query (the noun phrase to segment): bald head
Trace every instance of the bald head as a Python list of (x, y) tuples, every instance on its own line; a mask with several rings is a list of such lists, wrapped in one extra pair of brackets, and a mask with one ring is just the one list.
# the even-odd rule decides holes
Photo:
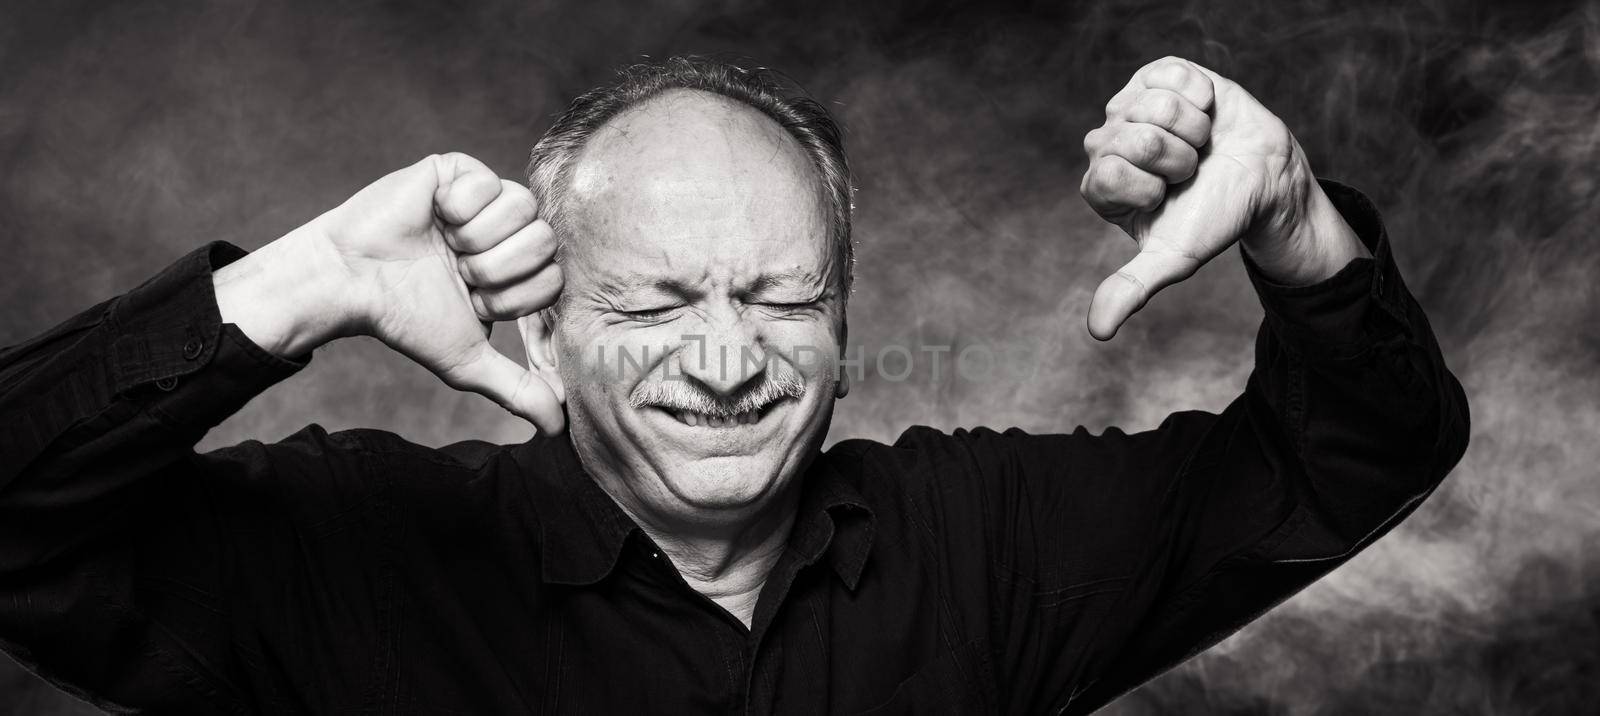
[[(624, 162), (628, 146), (661, 154), (677, 151), (682, 162), (710, 162), (715, 151), (759, 144), (740, 141), (739, 132), (782, 147), (766, 159), (777, 161), (809, 178), (810, 190), (821, 203), (837, 277), (848, 294), (853, 264), (851, 237), (851, 184), (840, 130), (826, 111), (784, 78), (763, 69), (749, 70), (726, 63), (689, 56), (632, 66), (620, 72), (614, 83), (594, 89), (575, 100), (532, 150), (528, 181), (563, 245), (586, 239), (572, 224), (568, 202), (581, 158), (595, 158), (590, 145), (603, 138), (621, 155), (602, 157), (613, 170)], [(618, 174), (588, 171), (585, 181), (614, 181)], [(650, 142), (639, 142), (641, 131), (655, 132)], [(652, 109), (644, 124), (637, 115), (648, 106)], [(620, 123), (628, 118), (634, 126)]]
[[(674, 90), (657, 96), (618, 115), (598, 131), (571, 166), (563, 205), (565, 229), (579, 244), (568, 248), (574, 258), (596, 248), (617, 249), (617, 242), (633, 242), (642, 226), (657, 232), (667, 230), (681, 241), (708, 241), (736, 253), (760, 243), (808, 237), (822, 251), (832, 251), (828, 241), (828, 207), (822, 183), (800, 145), (770, 118), (741, 102), (699, 90)], [(673, 243), (658, 235), (648, 244), (653, 250), (670, 252)], [(769, 233), (757, 227), (779, 225), (789, 229)], [(670, 254), (654, 258), (671, 263)]]

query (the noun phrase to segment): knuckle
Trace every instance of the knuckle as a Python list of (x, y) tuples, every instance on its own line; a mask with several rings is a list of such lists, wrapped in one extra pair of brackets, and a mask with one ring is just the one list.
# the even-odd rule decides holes
[(533, 266), (541, 267), (553, 262), (558, 247), (553, 228), (544, 219), (539, 219), (531, 223), (528, 228), (524, 230), (527, 234), (523, 249), (523, 259)]
[(544, 287), (548, 292), (552, 296), (559, 293), (564, 287), (564, 274), (560, 266), (551, 266), (549, 269), (541, 273), (540, 277)]
[(518, 183), (502, 179), (502, 190), (501, 197), (512, 204), (516, 211), (518, 216), (525, 223), (530, 223), (538, 217), (538, 202), (530, 189)]
[(1138, 204), (1137, 179), (1130, 165), (1123, 160), (1113, 158), (1097, 161), (1086, 178), (1088, 189), (1084, 196), (1092, 207), (1102, 214), (1124, 212), (1127, 207)]
[(552, 267), (540, 272), (528, 280), (523, 289), (527, 295), (527, 308), (536, 309), (548, 306), (560, 292), (564, 283), (561, 273), (557, 267)]
[(1125, 144), (1126, 158), (1137, 164), (1145, 164), (1158, 160), (1164, 152), (1164, 142), (1156, 129), (1149, 125), (1131, 127), (1125, 135)]
[(1120, 176), (1122, 172), (1122, 163), (1102, 160), (1095, 162), (1091, 168), (1089, 184), (1092, 191), (1098, 196), (1104, 197), (1112, 193), (1120, 185)]
[(479, 258), (474, 264), (474, 271), (484, 285), (499, 285), (507, 279), (506, 273), (502, 266)]
[(518, 224), (522, 226), (526, 226), (530, 225), (538, 219), (538, 214), (537, 205), (531, 196), (519, 197), (515, 204), (516, 208), (516, 214), (515, 218)]
[(474, 231), (459, 230), (455, 232), (455, 237), (460, 250), (470, 254), (477, 254), (492, 247), (493, 243), (484, 239), (484, 238)]
[(1140, 72), (1147, 78), (1153, 75), (1157, 70), (1171, 64), (1176, 61), (1181, 61), (1181, 58), (1174, 55), (1167, 55), (1149, 62), (1141, 68)]
[(1086, 133), (1083, 139), (1083, 147), (1086, 154), (1090, 156), (1096, 155), (1100, 146), (1103, 144), (1103, 138), (1104, 132), (1103, 128), (1097, 128)]
[(1091, 206), (1098, 209), (1102, 204), (1105, 194), (1105, 181), (1103, 162), (1095, 160), (1085, 173), (1080, 183), (1080, 193)]
[(1154, 161), (1161, 158), (1165, 151), (1165, 142), (1158, 130), (1148, 129), (1141, 132), (1140, 147), (1146, 161)]
[(1151, 92), (1147, 95), (1146, 106), (1150, 122), (1169, 129), (1175, 125), (1180, 114), (1181, 108), (1177, 95), (1169, 91)]
[(1131, 188), (1137, 186), (1140, 174), (1136, 168), (1124, 158), (1122, 161), (1111, 162), (1109, 177), (1109, 190), (1119, 195), (1124, 194)]
[(547, 253), (553, 251), (556, 245), (554, 228), (546, 219), (539, 218), (530, 224), (533, 241), (538, 249)]
[(1182, 87), (1188, 80), (1188, 69), (1178, 61), (1164, 64), (1156, 68), (1152, 74), (1152, 79), (1164, 86), (1171, 87)]

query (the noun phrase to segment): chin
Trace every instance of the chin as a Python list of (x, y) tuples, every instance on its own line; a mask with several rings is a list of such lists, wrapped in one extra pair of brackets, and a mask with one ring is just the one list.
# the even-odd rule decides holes
[(698, 510), (713, 511), (743, 511), (759, 507), (782, 490), (784, 478), (780, 473), (780, 466), (752, 456), (729, 456), (725, 457), (707, 457), (681, 464), (667, 471), (661, 478), (672, 496), (682, 503)]

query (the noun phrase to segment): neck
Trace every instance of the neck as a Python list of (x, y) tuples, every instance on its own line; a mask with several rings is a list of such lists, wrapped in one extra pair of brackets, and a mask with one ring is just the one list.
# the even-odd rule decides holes
[(751, 626), (756, 605), (768, 575), (785, 547), (795, 512), (791, 505), (789, 509), (777, 510), (748, 525), (720, 536), (684, 535), (668, 531), (654, 530), (642, 523), (642, 527), (667, 555), (689, 586), (726, 609), (747, 626)]
[(715, 515), (702, 519), (663, 519), (606, 489), (617, 503), (663, 551), (689, 586), (724, 608), (748, 627), (752, 624), (755, 608), (768, 575), (786, 546), (798, 507), (798, 489), (793, 484), (774, 500), (747, 515), (729, 516)]

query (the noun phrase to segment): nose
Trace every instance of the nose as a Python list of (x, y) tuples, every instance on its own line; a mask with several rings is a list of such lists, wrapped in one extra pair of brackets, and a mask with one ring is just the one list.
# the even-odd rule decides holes
[(684, 345), (675, 355), (680, 373), (701, 384), (709, 391), (721, 397), (733, 396), (761, 377), (766, 368), (767, 356), (755, 327), (733, 315), (723, 320), (707, 321), (703, 326), (703, 332), (685, 334), (682, 338)]

